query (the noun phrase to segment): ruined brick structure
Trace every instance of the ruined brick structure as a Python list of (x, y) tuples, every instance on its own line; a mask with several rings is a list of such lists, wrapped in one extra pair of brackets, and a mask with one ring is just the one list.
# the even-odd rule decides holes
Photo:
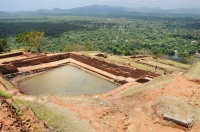
[(135, 69), (133, 68), (120, 65), (119, 65), (102, 60), (96, 58), (92, 58), (81, 54), (70, 52), (72, 53), (64, 53), (52, 55), (51, 56), (43, 55), (23, 59), (14, 61), (6, 62), (2, 65), (0, 65), (0, 72), (2, 72), (2, 74), (8, 74), (18, 72), (17, 67), (23, 67), (35, 65), (39, 65), (39, 64), (52, 62), (64, 59), (70, 58), (80, 62), (91, 66), (96, 68), (107, 72), (113, 74), (117, 76), (130, 77), (136, 79), (138, 79), (146, 77), (153, 78), (159, 76), (159, 74), (154, 73), (150, 71), (147, 71), (139, 69)]

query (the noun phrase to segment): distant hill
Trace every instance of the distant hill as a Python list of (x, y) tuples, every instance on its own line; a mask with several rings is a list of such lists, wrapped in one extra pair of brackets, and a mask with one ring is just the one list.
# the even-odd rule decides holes
[(165, 10), (166, 13), (171, 14), (195, 14), (200, 15), (200, 8), (180, 8), (176, 9), (171, 9)]
[[(50, 10), (46, 9), (41, 9), (34, 11), (30, 12), (24, 12), (26, 11), (15, 13), (16, 14), (27, 14), (34, 15), (32, 14), (39, 15), (70, 15), (77, 14), (81, 15), (98, 14), (122, 14), (139, 13), (150, 13), (167, 14), (193, 14), (200, 15), (200, 8), (188, 8), (170, 9), (164, 10), (160, 8), (149, 8), (145, 7), (139, 8), (130, 8), (118, 6), (97, 5), (92, 5), (90, 6), (81, 7), (70, 9), (63, 9), (55, 8)], [(0, 14), (3, 14), (3, 12), (0, 12)]]
[(89, 6), (76, 8), (68, 10), (72, 13), (77, 14), (83, 14), (81, 13), (86, 14), (123, 14), (128, 13), (128, 9), (127, 11), (126, 8), (117, 6), (113, 6), (101, 5), (102, 6), (98, 5), (92, 5), (94, 6)]
[(65, 15), (69, 14), (69, 10), (67, 9), (63, 9), (55, 8), (51, 10), (45, 9), (40, 9), (36, 11), (32, 12), (29, 13), (31, 14), (44, 15), (57, 15), (58, 14), (59, 15), (64, 14)]
[(4, 14), (6, 12), (0, 11), (0, 14)]

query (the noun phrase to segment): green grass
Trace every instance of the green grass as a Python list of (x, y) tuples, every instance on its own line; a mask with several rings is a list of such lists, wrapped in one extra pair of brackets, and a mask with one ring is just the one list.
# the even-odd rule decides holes
[(20, 110), (20, 109), (18, 105), (15, 104), (17, 103), (14, 103), (12, 104), (15, 109), (16, 113), (18, 116), (22, 116), (23, 114)]
[[(183, 72), (187, 69), (188, 69), (190, 65), (184, 64), (169, 60), (165, 59), (161, 59), (161, 58), (154, 59), (150, 56), (148, 57), (146, 57), (142, 59), (141, 58), (137, 58), (133, 59), (135, 61), (140, 60), (140, 62), (141, 62), (155, 66), (155, 65), (159, 67), (161, 67), (167, 70), (167, 72), (173, 73), (171, 72), (175, 71), (179, 71)], [(160, 70), (161, 71), (160, 73), (164, 72), (162, 71), (164, 70)]]
[(14, 86), (9, 82), (5, 80), (0, 76), (0, 82), (7, 88), (5, 89), (9, 89), (8, 90), (13, 88)]
[(0, 97), (7, 98), (12, 98), (12, 96), (11, 95), (6, 93), (6, 92), (0, 90)]
[(191, 66), (190, 65), (177, 62), (171, 60), (163, 59), (157, 59), (156, 61), (167, 64), (168, 65), (170, 65), (181, 68), (182, 69), (187, 69)]
[[(130, 66), (135, 68), (149, 71), (154, 71), (154, 67), (152, 67), (141, 64), (135, 62), (130, 58), (123, 57), (117, 56), (109, 56), (107, 60), (111, 62), (118, 63), (127, 64), (125, 63), (130, 63)], [(160, 72), (161, 74), (161, 71), (157, 71)]]
[(158, 87), (164, 85), (162, 84), (166, 84), (170, 82), (174, 79), (174, 76), (172, 75), (168, 75), (166, 76), (162, 76), (158, 77), (153, 80), (141, 85), (133, 87), (126, 91), (121, 94), (121, 97), (130, 96), (135, 94), (136, 93), (146, 90)]
[(63, 131), (64, 128), (61, 127), (63, 123), (64, 121), (65, 123), (64, 117), (63, 119), (62, 115), (57, 115), (51, 110), (45, 106), (45, 105), (32, 102), (28, 101), (21, 101), (22, 104), (32, 109), (33, 109), (33, 110), (36, 114), (39, 119), (55, 129), (58, 129), (59, 131)]
[(191, 67), (189, 69), (184, 75), (186, 77), (191, 80), (196, 80), (200, 81), (200, 69), (199, 71), (200, 67), (200, 62), (198, 61), (194, 63), (193, 63)]
[(167, 69), (167, 72), (173, 73), (173, 71), (182, 71), (182, 72), (186, 70), (181, 68), (180, 68), (166, 64), (167, 63), (161, 63), (157, 61), (153, 60), (149, 60), (145, 61), (147, 60), (142, 60), (141, 62), (155, 66), (162, 67), (163, 69)]
[(15, 100), (15, 104), (16, 103), (19, 105), (23, 105), (32, 109), (36, 114), (37, 118), (47, 124), (50, 127), (54, 127), (52, 128), (56, 129), (61, 132), (77, 132), (81, 131), (86, 132), (86, 130), (84, 130), (84, 126), (81, 126), (81, 124), (76, 122), (74, 124), (74, 117), (70, 115), (66, 109), (60, 108), (60, 107), (56, 105), (52, 105), (49, 103), (40, 103), (28, 101), (19, 100)]

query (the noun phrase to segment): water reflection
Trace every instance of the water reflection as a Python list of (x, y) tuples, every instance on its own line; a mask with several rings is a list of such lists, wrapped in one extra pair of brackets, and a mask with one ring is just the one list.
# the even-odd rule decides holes
[[(166, 55), (164, 55), (163, 58), (170, 60), (176, 61), (177, 62), (182, 63), (181, 60), (181, 58), (176, 54), (172, 56)], [(195, 60), (200, 61), (200, 57), (194, 56)]]
[(176, 61), (177, 62), (181, 62), (181, 58), (176, 54), (172, 56), (166, 55), (164, 55), (163, 58), (170, 60)]

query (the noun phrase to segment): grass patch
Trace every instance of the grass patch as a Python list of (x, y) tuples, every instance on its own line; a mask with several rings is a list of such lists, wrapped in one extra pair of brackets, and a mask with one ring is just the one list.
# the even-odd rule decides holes
[(193, 81), (197, 80), (200, 81), (200, 69), (199, 71), (200, 66), (200, 62), (198, 61), (194, 63), (193, 63), (189, 70), (184, 74), (184, 76), (191, 80), (195, 80)]
[(165, 63), (161, 63), (158, 61), (152, 59), (150, 60), (143, 60), (139, 61), (141, 62), (155, 66), (161, 67), (168, 70), (166, 71), (172, 73), (174, 72), (172, 71), (185, 71), (185, 69), (179, 68), (173, 65)]
[(71, 116), (66, 109), (58, 107), (58, 106), (53, 105), (50, 103), (44, 103), (44, 104), (33, 102), (20, 100), (16, 100), (15, 103), (17, 103), (19, 105), (23, 105), (32, 109), (36, 114), (38, 118), (49, 126), (54, 128), (55, 129), (62, 132), (73, 132), (86, 131), (88, 130), (84, 130), (84, 126), (81, 125), (81, 123), (74, 122), (74, 120), (75, 120), (73, 116), (71, 118)]
[(64, 131), (64, 127), (63, 129), (62, 126), (63, 122), (65, 122), (64, 117), (63, 119), (62, 115), (57, 115), (47, 107), (45, 105), (31, 102), (29, 101), (21, 101), (19, 102), (26, 106), (32, 109), (33, 109), (33, 110), (36, 114), (39, 119), (44, 122), (49, 126), (53, 127), (53, 128), (58, 130), (60, 131)]
[(153, 80), (139, 86), (137, 86), (133, 87), (126, 91), (121, 94), (122, 97), (127, 96), (134, 95), (135, 93), (150, 89), (155, 88), (164, 84), (166, 84), (170, 82), (174, 79), (174, 76), (172, 75), (168, 75), (166, 76), (162, 76), (158, 77)]
[[(121, 56), (114, 55), (110, 56), (106, 59), (107, 61), (116, 63), (125, 64), (130, 63), (130, 66), (135, 68), (145, 70), (154, 72), (155, 70), (154, 64), (160, 67), (162, 67), (167, 70), (167, 72), (173, 73), (171, 72), (175, 71), (180, 71), (184, 72), (185, 70), (189, 68), (190, 65), (188, 65), (184, 64), (169, 60), (165, 59), (161, 59), (159, 58), (155, 60), (151, 56), (143, 58), (137, 58), (133, 59), (128, 57), (129, 56)], [(95, 55), (102, 52), (93, 51), (91, 52), (86, 51), (84, 52), (79, 52), (87, 56), (92, 57), (96, 57)], [(142, 62), (153, 65), (154, 66), (151, 66), (140, 64), (136, 62), (134, 62), (138, 60), (140, 60)], [(163, 70), (159, 69), (157, 69), (157, 73), (163, 74)]]
[(14, 86), (9, 82), (5, 80), (0, 76), (0, 82), (7, 88), (5, 89), (9, 89), (8, 90), (13, 88)]
[(0, 90), (0, 97), (7, 98), (12, 98), (12, 96), (11, 95), (6, 93), (6, 92)]
[(82, 51), (78, 52), (80, 53), (87, 56), (93, 57), (97, 54), (101, 53), (103, 52), (97, 51)]
[[(135, 68), (149, 71), (153, 71), (156, 69), (153, 67), (137, 63), (133, 61), (133, 59), (125, 57), (119, 56), (110, 56), (105, 60), (111, 61), (109, 62), (119, 63), (123, 64), (130, 63), (130, 66)], [(157, 71), (160, 73), (162, 73), (162, 71)]]
[(187, 69), (191, 66), (190, 65), (181, 63), (175, 61), (164, 59), (157, 59), (156, 61), (169, 65), (181, 68), (182, 69)]
[(15, 104), (17, 103), (14, 103), (12, 104), (15, 109), (16, 113), (18, 116), (22, 116), (23, 114), (20, 110), (20, 109), (18, 105)]

